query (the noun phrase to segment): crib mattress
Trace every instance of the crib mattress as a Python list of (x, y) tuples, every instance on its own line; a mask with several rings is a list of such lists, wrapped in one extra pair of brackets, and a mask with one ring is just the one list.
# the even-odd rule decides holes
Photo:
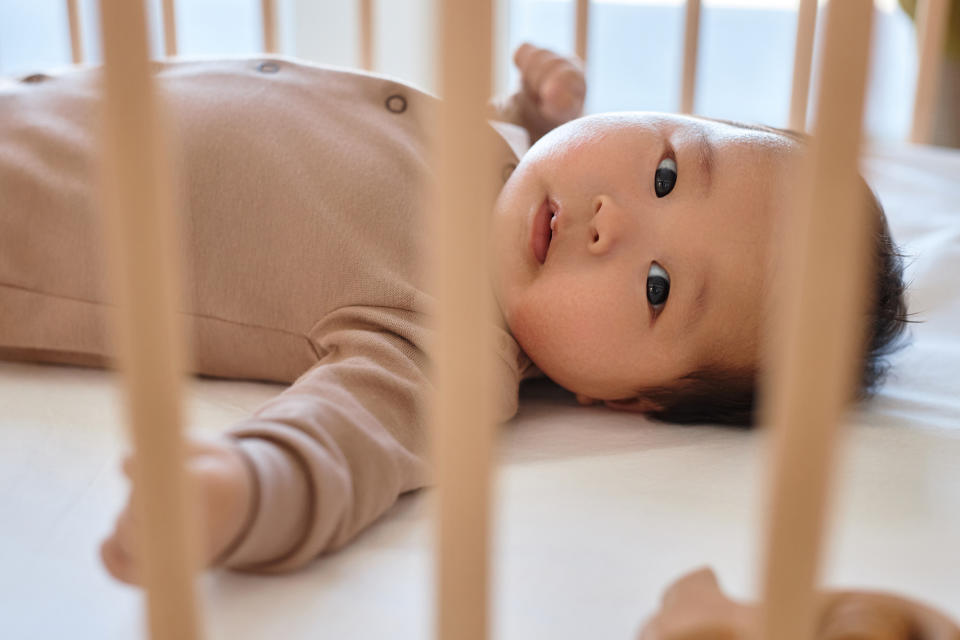
[[(768, 471), (766, 431), (660, 425), (629, 414), (578, 405), (571, 395), (543, 380), (524, 383), (518, 416), (501, 430), (492, 547), (492, 630), (495, 638), (629, 638), (657, 606), (664, 586), (680, 575), (705, 564), (713, 567), (730, 595), (752, 599), (758, 592)], [(914, 344), (894, 357), (894, 372), (880, 395), (853, 413), (844, 432), (822, 576), (828, 586), (890, 589), (927, 602), (960, 619), (960, 265), (960, 153), (922, 146), (872, 146), (863, 168), (884, 202), (895, 237), (909, 255), (910, 306), (922, 323), (913, 326)], [(127, 447), (116, 374), (94, 369), (0, 362), (0, 636), (21, 639), (73, 638), (126, 639), (146, 635), (142, 591), (114, 581), (99, 564), (98, 549), (126, 498), (127, 486), (118, 464)], [(204, 625), (210, 638), (428, 638), (433, 634), (432, 490), (407, 495), (350, 546), (293, 574), (261, 576), (218, 570), (200, 577)], [(222, 431), (282, 389), (274, 385), (194, 378), (188, 383), (188, 427), (203, 434)]]

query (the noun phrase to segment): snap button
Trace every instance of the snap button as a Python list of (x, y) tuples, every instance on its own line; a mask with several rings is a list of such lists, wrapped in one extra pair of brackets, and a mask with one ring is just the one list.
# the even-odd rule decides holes
[(276, 62), (270, 61), (266, 61), (259, 64), (257, 68), (260, 72), (265, 73), (277, 73), (279, 70), (279, 66)]
[(514, 163), (509, 163), (504, 166), (502, 172), (502, 179), (505, 183), (512, 174), (512, 173), (516, 168), (517, 165)]
[(42, 73), (36, 73), (23, 77), (21, 81), (25, 83), (40, 83), (50, 78), (47, 75)]
[(401, 95), (395, 94), (388, 97), (385, 103), (388, 110), (394, 113), (403, 113), (407, 107), (407, 100)]

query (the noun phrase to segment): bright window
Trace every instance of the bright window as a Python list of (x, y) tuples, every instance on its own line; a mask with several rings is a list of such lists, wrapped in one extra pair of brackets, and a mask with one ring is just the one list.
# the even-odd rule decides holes
[[(703, 0), (695, 111), (702, 115), (785, 126), (789, 108), (797, 0)], [(678, 109), (684, 4), (681, 0), (593, 0), (591, 6), (588, 111), (639, 110), (672, 111)], [(908, 131), (915, 78), (916, 53), (912, 23), (893, 0), (877, 0), (872, 73), (868, 100), (867, 131), (873, 137), (904, 140)], [(3, 0), (0, 4), (0, 74), (21, 74), (70, 63), (65, 3), (61, 0)], [(308, 59), (344, 66), (356, 65), (355, 9), (351, 0), (320, 4), (317, 0), (282, 0), (278, 3), (282, 51)], [(182, 55), (253, 54), (262, 49), (258, 0), (189, 0), (178, 2), (178, 35)], [(378, 4), (377, 45), (378, 70), (402, 78), (429, 90), (433, 89), (431, 0), (380, 0)], [(509, 11), (499, 23), (502, 38), (510, 52), (525, 39), (569, 54), (573, 46), (573, 0), (498, 0)], [(81, 0), (85, 44), (90, 61), (100, 60), (95, 0)], [(154, 55), (160, 55), (159, 32), (160, 0), (150, 0)], [(501, 68), (501, 88), (517, 86), (516, 72)], [(500, 52), (499, 63), (509, 65), (509, 52)]]
[[(784, 126), (788, 119), (798, 0), (704, 0), (701, 15), (695, 112), (706, 116)], [(684, 7), (682, 0), (592, 0), (588, 58), (588, 112), (623, 110), (677, 111), (679, 105)], [(893, 0), (877, 0), (874, 28), (872, 68), (866, 118), (867, 134), (880, 138), (905, 139), (911, 115), (916, 59), (913, 25)], [(572, 53), (574, 0), (512, 0), (509, 41), (512, 49), (525, 40)], [(512, 71), (511, 84), (516, 84), (516, 73)]]

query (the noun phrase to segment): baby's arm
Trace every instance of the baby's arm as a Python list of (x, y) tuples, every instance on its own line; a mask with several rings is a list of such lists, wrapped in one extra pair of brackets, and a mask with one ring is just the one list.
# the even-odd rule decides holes
[(235, 437), (254, 466), (259, 496), (251, 522), (238, 545), (217, 561), (227, 567), (260, 572), (279, 573), (303, 567), (319, 555), (342, 547), (387, 510), (402, 493), (424, 486), (429, 482), (424, 397), (428, 389), (423, 356), (404, 337), (375, 327), (361, 327), (352, 322), (324, 336), (319, 345), (330, 354), (281, 394), (261, 407), (252, 418), (230, 428), (228, 435)]
[(508, 97), (496, 99), (491, 102), (497, 118), (522, 126), (528, 131), (531, 144), (555, 127), (583, 115), (586, 87), (582, 62), (578, 58), (560, 56), (552, 51), (524, 43), (514, 52), (514, 62), (521, 74), (522, 88)]
[[(429, 385), (425, 372), (426, 358), (410, 341), (372, 322), (374, 314), (410, 312), (343, 308), (331, 318), (317, 344), (326, 356), (288, 389), (259, 408), (251, 418), (231, 427), (202, 465), (191, 463), (192, 474), (206, 484), (198, 490), (208, 527), (204, 547), (204, 565), (271, 573), (290, 571), (306, 565), (318, 555), (339, 548), (386, 511), (401, 494), (429, 483), (424, 401)], [(132, 541), (135, 527), (128, 507), (118, 519), (116, 532), (102, 546), (103, 561), (112, 575), (126, 582), (139, 583)]]

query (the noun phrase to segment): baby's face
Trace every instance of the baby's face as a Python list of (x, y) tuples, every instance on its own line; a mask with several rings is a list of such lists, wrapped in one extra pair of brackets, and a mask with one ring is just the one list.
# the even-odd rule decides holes
[[(785, 136), (689, 117), (647, 113), (619, 113), (582, 117), (552, 131), (530, 149), (505, 185), (497, 201), (492, 222), (492, 273), (498, 304), (519, 345), (548, 377), (570, 391), (605, 400), (632, 398), (640, 388), (667, 385), (693, 371), (712, 365), (751, 367), (757, 359), (773, 224), (787, 199), (786, 187), (796, 144)], [(550, 239), (550, 217), (557, 213)]]

